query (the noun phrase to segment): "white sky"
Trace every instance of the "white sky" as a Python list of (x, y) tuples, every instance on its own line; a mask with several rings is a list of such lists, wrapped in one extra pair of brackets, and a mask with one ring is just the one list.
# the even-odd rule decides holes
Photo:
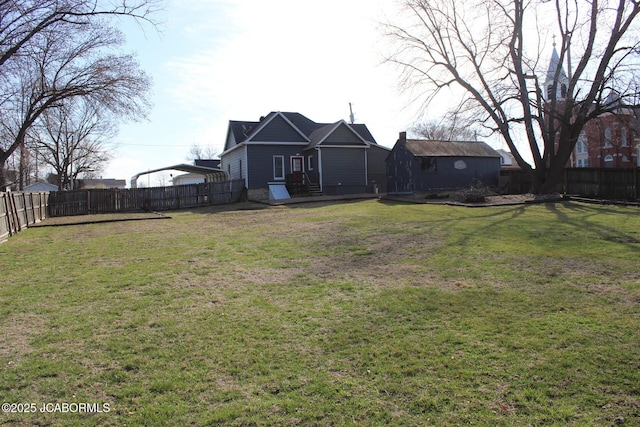
[(272, 111), (296, 111), (318, 122), (333, 122), (349, 118), (349, 101), (353, 104), (356, 122), (366, 124), (379, 144), (392, 147), (400, 131), (408, 130), (418, 115), (418, 105), (407, 105), (398, 89), (398, 72), (393, 66), (383, 63), (384, 49), (379, 47), (385, 42), (378, 24), (387, 20), (394, 2), (387, 0), (330, 0), (316, 1), (286, 0), (168, 0), (168, 5), (161, 18), (164, 22), (161, 35), (149, 28), (141, 29), (130, 22), (121, 23), (128, 40), (128, 50), (136, 51), (141, 65), (154, 79), (152, 99), (154, 107), (147, 122), (122, 125), (114, 158), (103, 173), (104, 177), (130, 180), (133, 174), (185, 162), (192, 144), (214, 147), (218, 152), (222, 151), (229, 120), (256, 120)]

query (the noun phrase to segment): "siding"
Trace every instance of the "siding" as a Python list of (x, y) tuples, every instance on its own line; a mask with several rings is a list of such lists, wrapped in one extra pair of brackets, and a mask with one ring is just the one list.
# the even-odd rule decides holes
[(377, 187), (379, 192), (384, 193), (387, 191), (386, 168), (386, 160), (390, 153), (390, 150), (379, 146), (372, 145), (367, 151), (367, 158), (368, 166), (367, 170), (368, 174), (368, 191), (373, 192), (373, 188), (374, 182)]
[(322, 180), (323, 192), (327, 194), (343, 194), (364, 193), (367, 189), (367, 182), (365, 174), (365, 149), (351, 148), (321, 148), (322, 168)]
[[(246, 162), (244, 158), (245, 152), (244, 148), (239, 148), (223, 156), (221, 160), (221, 169), (229, 174), (229, 180), (235, 180), (244, 178), (246, 175)], [(242, 163), (242, 171), (240, 168), (240, 163)]]
[[(305, 153), (305, 172), (309, 178), (312, 183), (317, 184), (320, 182), (319, 175), (319, 163), (318, 152), (315, 150), (307, 150), (303, 153)], [(313, 156), (312, 164), (314, 169), (310, 170), (308, 168), (308, 162), (309, 156)]]
[(346, 125), (342, 124), (331, 133), (322, 143), (322, 145), (364, 145), (363, 141), (355, 134)]
[(226, 150), (230, 149), (236, 145), (237, 145), (233, 132), (232, 133), (231, 128), (229, 128), (225, 145), (225, 147), (224, 149)]
[(304, 146), (276, 145), (247, 145), (248, 155), (248, 161), (250, 166), (248, 188), (253, 189), (266, 188), (269, 182), (274, 182), (273, 160), (273, 156), (278, 155), (284, 156), (285, 172), (285, 176), (291, 173), (291, 156), (304, 156), (305, 160), (304, 168), (306, 172), (306, 156), (308, 152), (304, 152)]
[[(479, 183), (484, 186), (497, 186), (499, 181), (500, 165), (500, 158), (470, 157), (434, 157), (436, 164), (436, 171), (422, 170), (422, 157), (415, 157), (403, 145), (397, 145), (387, 160), (387, 170), (388, 174), (387, 187), (387, 192), (415, 192), (467, 188)], [(466, 168), (461, 170), (455, 168), (456, 161), (464, 161)]]
[[(422, 158), (415, 158), (413, 162), (415, 185), (415, 191), (423, 191), (443, 189), (454, 189), (467, 188), (478, 184), (484, 186), (497, 186), (499, 180), (500, 162), (499, 158), (455, 157), (436, 157), (437, 167), (437, 171), (423, 171), (421, 168)], [(459, 170), (454, 167), (456, 161), (464, 161), (466, 165), (465, 169)]]
[(304, 137), (297, 132), (291, 125), (284, 120), (281, 116), (277, 115), (267, 124), (265, 128), (252, 137), (250, 141), (259, 142), (307, 142)]
[(414, 170), (414, 158), (413, 154), (409, 152), (403, 144), (396, 144), (387, 159), (387, 192), (396, 193), (415, 192), (415, 184), (413, 176)]

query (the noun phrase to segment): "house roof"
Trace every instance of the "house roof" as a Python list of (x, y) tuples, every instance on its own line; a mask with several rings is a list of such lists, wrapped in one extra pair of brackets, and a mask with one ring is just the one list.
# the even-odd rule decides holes
[(486, 143), (478, 141), (450, 141), (422, 140), (408, 139), (406, 142), (406, 147), (415, 157), (481, 157), (500, 158), (501, 156), (492, 148)]
[[(356, 129), (354, 125), (348, 125), (343, 119), (335, 123), (323, 125), (323, 126), (318, 128), (309, 135), (311, 142), (307, 148), (312, 148), (322, 144), (341, 126), (345, 126), (356, 138), (364, 147), (369, 144), (362, 135)], [(366, 126), (362, 125), (366, 131), (368, 133)]]
[(253, 132), (259, 123), (260, 122), (238, 121), (229, 121), (229, 127), (236, 141), (241, 142), (247, 139)]
[[(333, 123), (318, 123), (297, 112), (271, 112), (267, 116), (261, 117), (259, 121), (229, 121), (229, 130), (233, 135), (236, 144), (248, 142), (256, 135), (264, 129), (278, 116), (283, 118), (297, 132), (310, 143), (308, 148), (314, 147), (323, 141), (334, 130), (343, 123), (351, 129), (357, 137), (367, 143), (377, 145), (377, 143), (365, 124), (348, 124), (343, 120)], [(288, 136), (284, 133), (286, 129), (275, 129), (276, 132), (282, 132), (282, 141), (286, 141)], [(229, 149), (233, 147), (225, 147)]]
[(57, 191), (58, 187), (55, 185), (45, 181), (39, 180), (38, 181), (32, 184), (25, 186), (24, 189), (25, 192), (34, 191)]

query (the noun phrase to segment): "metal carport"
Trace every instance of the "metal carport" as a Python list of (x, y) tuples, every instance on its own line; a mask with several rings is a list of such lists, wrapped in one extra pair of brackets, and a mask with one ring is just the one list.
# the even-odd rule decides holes
[(137, 181), (139, 177), (147, 174), (170, 170), (176, 170), (180, 171), (200, 174), (205, 176), (205, 182), (220, 182), (228, 180), (228, 174), (224, 171), (220, 169), (206, 167), (187, 164), (180, 164), (176, 165), (160, 168), (139, 173), (131, 177), (131, 188), (137, 188)]

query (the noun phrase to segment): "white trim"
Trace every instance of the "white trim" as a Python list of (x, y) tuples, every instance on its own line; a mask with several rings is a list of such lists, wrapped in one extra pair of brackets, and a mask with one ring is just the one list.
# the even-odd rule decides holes
[[(352, 134), (353, 134), (361, 141), (365, 144), (366, 148), (371, 144), (368, 142), (357, 132), (343, 119), (334, 124), (334, 125), (318, 142), (314, 144), (316, 146), (323, 145), (324, 141), (337, 130), (340, 126), (344, 124)], [(340, 145), (340, 147), (349, 147), (351, 146), (346, 146)], [(333, 147), (331, 146), (325, 146), (326, 147)], [(359, 145), (355, 147), (360, 147)]]
[(368, 184), (368, 151), (365, 150), (364, 155), (365, 166), (364, 170), (365, 174), (365, 185), (367, 188)]
[(259, 145), (271, 146), (272, 145), (287, 145), (285, 146), (297, 145), (303, 147), (307, 147), (310, 143), (302, 142), (246, 142), (242, 142), (225, 151), (220, 154), (220, 157), (224, 156), (242, 147), (246, 147), (248, 145), (254, 146)]
[(246, 168), (246, 171), (240, 171), (242, 177), (243, 176), (244, 176), (245, 184), (245, 188), (249, 188), (249, 182), (248, 155), (248, 149), (246, 145), (244, 147), (244, 153), (242, 161), (243, 160), (244, 160), (241, 165), (242, 168)]
[(322, 148), (350, 148), (367, 149), (371, 147), (369, 145), (363, 146), (365, 145), (326, 145), (322, 144)]
[[(273, 155), (272, 158), (272, 166), (273, 176), (275, 181), (284, 181), (285, 179), (286, 173), (285, 162), (284, 164), (285, 156), (283, 155)], [(281, 169), (282, 177), (280, 177), (276, 176), (276, 158), (281, 158), (282, 160), (282, 167)]]
[(248, 141), (242, 144), (251, 145), (268, 145), (266, 146), (273, 145), (294, 145), (305, 146), (305, 147), (309, 145), (309, 143), (305, 142), (279, 142), (259, 141)]
[[(230, 124), (228, 127), (227, 137), (226, 137), (224, 149), (226, 150), (230, 150), (237, 146), (238, 144), (233, 133)], [(228, 144), (232, 139), (233, 145), (229, 148), (227, 148)]]
[[(320, 189), (322, 193), (323, 190), (323, 174), (322, 161), (321, 150), (319, 147), (315, 147), (318, 154), (318, 174)], [(640, 149), (639, 147), (639, 151), (640, 153)]]
[(227, 150), (222, 152), (220, 155), (221, 158), (226, 155), (232, 152), (245, 146), (244, 142), (234, 145), (234, 146)]
[(264, 129), (270, 123), (278, 116), (285, 120), (286, 123), (296, 132), (306, 141), (308, 146), (310, 142), (309, 138), (292, 123), (288, 118), (278, 111), (273, 114), (273, 116), (267, 120), (261, 125), (256, 128), (254, 132), (253, 132), (246, 138), (244, 142), (248, 142), (252, 143), (255, 142), (250, 140)]
[(314, 170), (313, 165), (313, 154), (311, 154), (307, 156), (307, 169), (308, 171), (312, 171)]

